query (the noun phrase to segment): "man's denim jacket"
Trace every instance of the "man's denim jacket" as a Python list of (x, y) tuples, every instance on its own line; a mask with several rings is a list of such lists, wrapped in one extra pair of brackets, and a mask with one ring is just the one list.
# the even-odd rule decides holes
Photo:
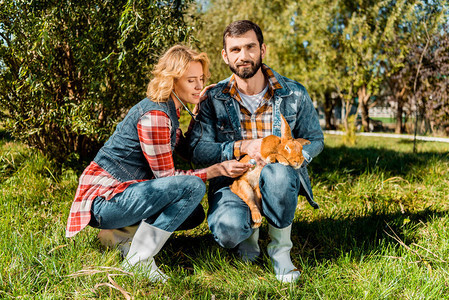
[[(201, 103), (201, 109), (191, 134), (190, 141), (193, 162), (202, 165), (209, 165), (228, 160), (234, 159), (233, 152), (234, 142), (242, 139), (241, 126), (238, 113), (239, 103), (228, 94), (222, 92), (226, 87), (230, 79), (229, 77), (207, 91), (207, 99)], [(314, 202), (310, 179), (306, 167), (314, 157), (320, 153), (324, 146), (324, 139), (315, 108), (304, 86), (297, 82), (282, 76), (273, 71), (276, 78), (282, 87), (281, 89), (276, 89), (272, 98), (273, 104), (273, 135), (281, 136), (281, 120), (280, 113), (285, 117), (292, 130), (293, 138), (303, 138), (309, 140), (311, 144), (303, 146), (305, 161), (302, 167), (297, 170), (302, 185), (300, 194), (304, 195), (314, 208), (318, 208), (318, 204)], [(230, 185), (233, 179), (226, 177), (218, 177), (210, 180), (209, 191), (209, 197), (222, 187)]]

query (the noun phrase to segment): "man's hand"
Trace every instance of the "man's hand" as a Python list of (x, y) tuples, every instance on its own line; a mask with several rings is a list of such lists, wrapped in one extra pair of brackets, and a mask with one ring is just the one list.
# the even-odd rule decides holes
[(251, 158), (255, 159), (258, 165), (265, 166), (266, 164), (261, 155), (260, 152), (261, 147), (262, 139), (255, 139), (251, 140), (243, 140), (242, 142), (241, 149), (241, 153), (246, 154), (248, 154)]

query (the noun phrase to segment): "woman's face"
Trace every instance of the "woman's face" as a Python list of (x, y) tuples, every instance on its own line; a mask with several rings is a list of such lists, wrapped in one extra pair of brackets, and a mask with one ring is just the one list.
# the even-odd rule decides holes
[[(184, 102), (195, 104), (199, 102), (200, 97), (200, 93), (203, 87), (204, 81), (204, 75), (202, 66), (201, 62), (192, 61), (183, 75), (179, 79), (175, 80), (174, 85), (174, 91), (179, 98)], [(175, 96), (174, 99), (177, 107), (182, 105), (177, 101)]]

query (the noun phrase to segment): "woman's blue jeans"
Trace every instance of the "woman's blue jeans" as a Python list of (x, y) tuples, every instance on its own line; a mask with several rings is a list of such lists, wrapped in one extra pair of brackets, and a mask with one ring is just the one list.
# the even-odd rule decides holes
[[(94, 227), (102, 229), (114, 229), (134, 225), (142, 220), (160, 229), (170, 232), (176, 231), (192, 213), (198, 211), (198, 206), (202, 209), (200, 203), (206, 191), (206, 187), (203, 181), (199, 178), (195, 176), (172, 176), (170, 177), (159, 178), (132, 184), (121, 193), (116, 195), (110, 200), (98, 197), (93, 201), (91, 209), (91, 220), (89, 224)], [(204, 211), (202, 219), (199, 223), (204, 219)]]
[[(262, 213), (266, 218), (268, 223), (278, 228), (284, 228), (290, 225), (293, 221), (299, 193), (301, 185), (297, 172), (291, 167), (275, 163), (266, 165), (262, 170), (259, 182), (262, 195)], [(251, 235), (253, 231), (251, 227), (251, 216), (249, 208), (238, 196), (231, 192), (229, 187), (224, 187), (216, 192), (209, 200), (208, 221), (209, 227), (215, 239), (222, 247), (233, 248), (246, 239)]]

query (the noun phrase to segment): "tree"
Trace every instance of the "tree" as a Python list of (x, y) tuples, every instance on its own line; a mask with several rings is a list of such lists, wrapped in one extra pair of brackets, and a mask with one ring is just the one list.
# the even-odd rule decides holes
[(2, 112), (6, 118), (6, 128), (16, 137), (41, 150), (50, 157), (62, 163), (69, 158), (90, 159), (109, 135), (117, 123), (129, 107), (144, 97), (151, 69), (158, 56), (168, 47), (180, 42), (190, 43), (191, 29), (184, 20), (185, 11), (190, 1), (173, 0), (167, 1), (134, 0), (124, 1), (117, 0), (77, 1), (26, 1), (4, 0), (0, 8), (0, 102), (3, 108)]
[(424, 48), (415, 46), (413, 52), (417, 55), (422, 55), (423, 59), (422, 67), (418, 74), (416, 94), (417, 99), (420, 99), (418, 105), (423, 108), (424, 116), (430, 122), (431, 130), (435, 133), (440, 132), (446, 135), (449, 135), (449, 45), (449, 27), (447, 24), (444, 28), (432, 36), (429, 48), (429, 51), (424, 51)]
[[(280, 59), (296, 63), (288, 64), (285, 68), (287, 72), (291, 73), (292, 77), (306, 85), (309, 93), (318, 105), (322, 105), (324, 109), (325, 129), (335, 129), (335, 124), (332, 123), (334, 108), (339, 104), (338, 101), (344, 101), (345, 95), (341, 92), (346, 79), (341, 77), (342, 60), (341, 51), (341, 44), (339, 40), (342, 30), (339, 18), (339, 4), (338, 0), (316, 0), (299, 3), (295, 1), (293, 6), (289, 10), (294, 12), (291, 23), (291, 28), (292, 34), (287, 38), (291, 47), (280, 51)], [(283, 40), (281, 44), (287, 44)], [(353, 100), (349, 98), (349, 103)]]
[(385, 50), (388, 56), (393, 58), (383, 64), (385, 77), (384, 80), (390, 91), (390, 98), (394, 104), (396, 109), (396, 120), (395, 133), (403, 133), (405, 129), (403, 117), (408, 118), (406, 112), (410, 113), (417, 108), (417, 95), (419, 91), (421, 74), (423, 70), (423, 61), (432, 50), (429, 46), (433, 35), (437, 34), (441, 30), (445, 31), (442, 27), (447, 17), (447, 11), (448, 7), (444, 5), (444, 1), (422, 1), (415, 8), (413, 12), (414, 18), (403, 24), (401, 30), (406, 34), (398, 35), (390, 42), (386, 44)]
[(290, 48), (290, 44), (280, 43), (288, 41), (289, 31), (291, 31), (290, 21), (292, 13), (289, 9), (292, 1), (269, 0), (212, 0), (202, 10), (199, 14), (201, 20), (202, 26), (198, 26), (195, 35), (200, 41), (199, 47), (209, 55), (211, 62), (212, 83), (224, 79), (230, 76), (231, 72), (221, 57), (221, 51), (223, 48), (222, 35), (227, 25), (236, 20), (248, 19), (254, 22), (260, 26), (263, 32), (265, 41), (267, 45), (268, 53), (264, 62), (283, 74), (283, 66), (291, 66), (291, 64), (287, 64), (279, 59), (279, 48), (286, 49)]
[(408, 1), (404, 0), (315, 0), (305, 1), (229, 0), (217, 1), (212, 0), (200, 16), (206, 26), (200, 28), (197, 35), (204, 50), (212, 57), (212, 81), (217, 81), (229, 76), (230, 72), (221, 57), (222, 41), (222, 33), (226, 25), (235, 20), (242, 19), (249, 19), (259, 24), (263, 30), (268, 51), (265, 62), (284, 75), (304, 84), (316, 103), (324, 107), (326, 128), (333, 128), (332, 113), (338, 101), (341, 101), (343, 123), (348, 130), (348, 118), (353, 104), (358, 104), (358, 110), (361, 115), (363, 128), (369, 131), (369, 109), (377, 104), (383, 99), (387, 85), (397, 85), (399, 89), (395, 95), (398, 102), (398, 114), (402, 116), (400, 111), (408, 101), (409, 85), (405, 90), (402, 82), (395, 75), (405, 71), (406, 59), (412, 42), (419, 37), (425, 36), (425, 25), (431, 31), (442, 21), (441, 17), (447, 5), (441, 0)]
[[(412, 1), (378, 1), (360, 0), (358, 1), (343, 1), (344, 5), (344, 11), (349, 14), (341, 39), (345, 64), (345, 73), (350, 79), (352, 85), (345, 90), (353, 90), (358, 99), (358, 112), (361, 114), (362, 124), (365, 130), (369, 130), (369, 109), (378, 103), (379, 98), (373, 97), (380, 94), (385, 71), (384, 65), (395, 65), (396, 56), (389, 56), (385, 49), (386, 46), (394, 40), (400, 40), (411, 34), (402, 28), (404, 23), (409, 22), (414, 16), (413, 11), (416, 3)], [(398, 54), (402, 55), (403, 48), (398, 43)]]
[(281, 74), (304, 84), (312, 98), (319, 104), (327, 104), (326, 119), (330, 120), (335, 100), (331, 96), (335, 86), (340, 84), (334, 68), (331, 63), (337, 64), (338, 48), (332, 46), (336, 41), (323, 33), (333, 25), (332, 15), (337, 8), (337, 0), (315, 0), (298, 3), (297, 1), (238, 0), (225, 0), (223, 1), (211, 1), (207, 7), (203, 7), (201, 16), (204, 26), (198, 29), (197, 35), (200, 40), (202, 49), (208, 53), (211, 59), (212, 83), (230, 76), (230, 71), (221, 58), (222, 40), (222, 34), (226, 26), (233, 21), (241, 19), (250, 19), (259, 25), (263, 32), (268, 51), (264, 62), (273, 68)]

